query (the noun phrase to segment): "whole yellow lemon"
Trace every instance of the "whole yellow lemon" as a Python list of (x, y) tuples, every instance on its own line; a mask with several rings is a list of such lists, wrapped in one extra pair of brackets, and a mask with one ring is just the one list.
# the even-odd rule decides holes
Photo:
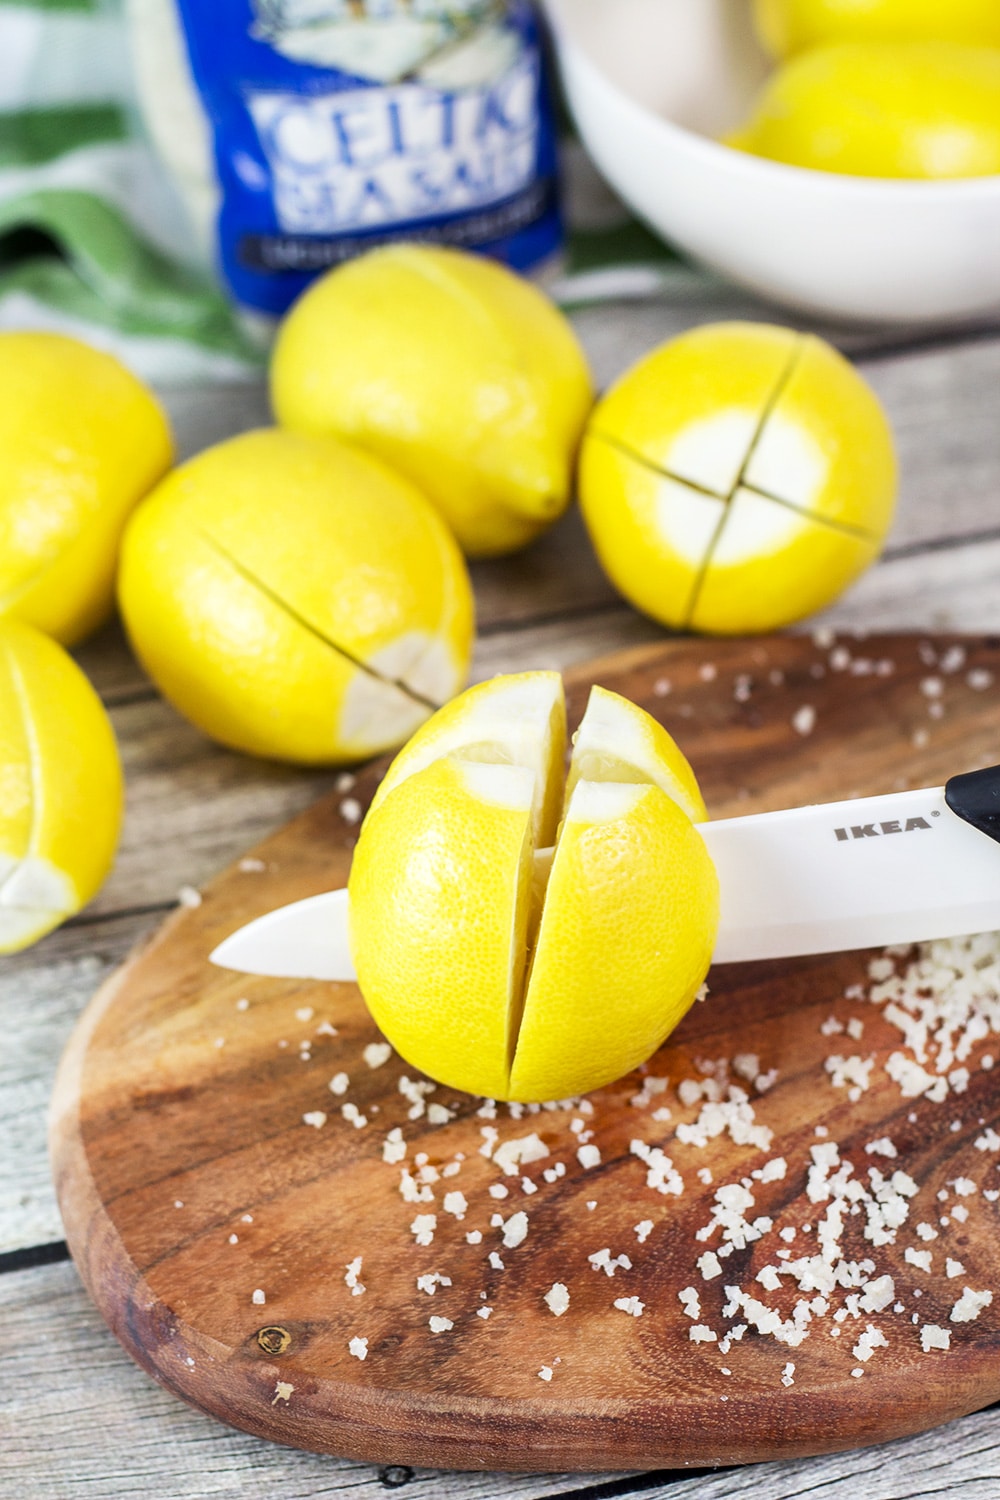
[(304, 763), (333, 763), (355, 760), (397, 745), (461, 686), (467, 673), (473, 639), (473, 603), (464, 559), (442, 519), (414, 486), (378, 460), (336, 439), (267, 429), (243, 434), (209, 449), (171, 473), (133, 514), (123, 542), (119, 586), (121, 612), (137, 655), (166, 697), (204, 732), (237, 750)]
[(123, 784), (115, 737), (103, 705), (82, 671), (58, 644), (29, 625), (9, 618), (0, 619), (0, 953), (10, 953), (28, 946), (82, 908), (96, 893), (112, 865), (122, 820)]
[(497, 1098), (533, 1101), (564, 1098), (610, 1083), (644, 1061), (685, 1014), (704, 980), (714, 946), (719, 910), (718, 880), (703, 839), (693, 824), (706, 814), (691, 768), (666, 731), (637, 705), (595, 686), (565, 776), (565, 706), (558, 673), (536, 672), (494, 679), (470, 690), (424, 726), (393, 763), (363, 824), (349, 879), (350, 942), (362, 993), (380, 1028), (406, 1060), (445, 1084)]
[(417, 485), (440, 510), (466, 552), (473, 556), (502, 555), (524, 545), (559, 517), (569, 501), (574, 454), (593, 397), (586, 361), (568, 321), (537, 288), (493, 261), (452, 249), (399, 245), (373, 252), (332, 271), (313, 284), (292, 308), (279, 331), (271, 369), (272, 400), (279, 424), (297, 431), (338, 434), (382, 458)]
[(28, 621), (68, 646), (82, 639), (102, 622), (113, 606), (115, 569), (121, 533), (130, 510), (170, 466), (174, 453), (167, 419), (153, 394), (117, 360), (74, 339), (51, 333), (0, 332), (0, 613)]
[(827, 605), (877, 557), (892, 519), (897, 477), (891, 430), (876, 397), (848, 362), (824, 341), (783, 328), (749, 323), (724, 323), (699, 327), (652, 352), (624, 375), (595, 408), (584, 439), (580, 475), (580, 505), (598, 557), (615, 586), (637, 607), (667, 626), (724, 634), (775, 630)]
[(1000, 48), (977, 48), (945, 43), (843, 44), (805, 53), (778, 70), (766, 84), (745, 127), (728, 137), (728, 143), (751, 154), (818, 171), (879, 178), (950, 179), (1000, 174)]
[(1000, 46), (1000, 9), (995, 0), (754, 0), (754, 17), (761, 42), (777, 57), (784, 58), (805, 50), (841, 42), (949, 41), (973, 45)]

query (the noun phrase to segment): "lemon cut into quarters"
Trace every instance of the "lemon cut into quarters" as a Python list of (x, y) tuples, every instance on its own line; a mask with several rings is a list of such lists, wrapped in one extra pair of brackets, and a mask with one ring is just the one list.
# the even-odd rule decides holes
[(0, 954), (20, 951), (81, 909), (99, 889), (112, 863), (120, 829), (123, 800), (122, 776), (114, 735), (103, 706), (83, 673), (59, 645), (32, 627), (14, 620), (0, 620)]
[(878, 556), (893, 514), (897, 477), (891, 430), (875, 395), (847, 361), (824, 341), (773, 325), (723, 323), (699, 328), (657, 349), (625, 374), (596, 407), (583, 443), (580, 478), (581, 508), (600, 560), (615, 586), (638, 608), (669, 627), (723, 634), (773, 631), (829, 604)]
[(565, 709), (559, 673), (534, 672), (498, 678), (469, 690), (424, 725), (392, 764), (362, 826), (349, 881), (350, 942), (360, 988), (378, 1026), (406, 1060), (445, 1084), (494, 1098), (531, 1101), (570, 1097), (614, 1081), (648, 1058), (688, 1010), (707, 974), (718, 925), (719, 882), (695, 822), (707, 816), (693, 773), (666, 730), (628, 700), (596, 686), (577, 736), (565, 785)]

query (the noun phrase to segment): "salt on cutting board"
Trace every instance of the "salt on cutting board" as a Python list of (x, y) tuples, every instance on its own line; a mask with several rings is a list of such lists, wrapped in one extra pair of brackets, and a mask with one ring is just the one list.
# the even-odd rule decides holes
[[(344, 883), (357, 823), (382, 766), (371, 768), (223, 874), (108, 983), (86, 1011), (60, 1068), (51, 1127), (56, 1181), (71, 1250), (94, 1301), (129, 1352), (166, 1387), (225, 1421), (280, 1442), (372, 1460), (486, 1469), (597, 1469), (744, 1462), (851, 1447), (919, 1430), (997, 1399), (999, 1119), (991, 1066), (1000, 1046), (1000, 945), (986, 937), (885, 954), (851, 954), (713, 969), (709, 993), (643, 1070), (586, 1098), (540, 1106), (496, 1105), (429, 1084), (392, 1053), (372, 1025), (355, 986), (250, 978), (211, 968), (206, 955), (232, 927), (274, 906)], [(1000, 672), (1000, 641), (900, 636), (838, 641), (825, 637), (665, 643), (594, 663), (571, 677), (571, 718), (595, 680), (638, 701), (664, 721), (691, 759), (715, 817), (923, 785), (997, 760), (995, 674)]]

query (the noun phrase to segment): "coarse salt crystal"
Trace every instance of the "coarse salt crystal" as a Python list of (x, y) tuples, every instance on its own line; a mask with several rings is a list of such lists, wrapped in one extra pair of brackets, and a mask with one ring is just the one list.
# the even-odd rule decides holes
[(794, 714), (791, 721), (792, 726), (797, 733), (804, 737), (809, 735), (815, 727), (817, 716), (815, 708), (810, 705), (802, 705)]
[(420, 1214), (415, 1217), (410, 1226), (412, 1232), (418, 1245), (425, 1246), (432, 1244), (437, 1223), (436, 1214)]
[(329, 1082), (329, 1090), (336, 1095), (342, 1095), (346, 1092), (350, 1082), (349, 1075), (345, 1072), (341, 1071), (334, 1075)]
[(721, 1274), (722, 1268), (721, 1263), (715, 1253), (711, 1251), (706, 1251), (696, 1260), (696, 1265), (704, 1280), (710, 1280)]
[(368, 1353), (368, 1337), (353, 1337), (349, 1342), (348, 1347), (350, 1355), (357, 1358), (362, 1361), (366, 1360)]
[(261, 1305), (265, 1304), (266, 1300), (265, 1292), (259, 1288), (253, 1291), (251, 1300), (254, 1305)]
[(706, 1325), (694, 1325), (689, 1330), (689, 1340), (696, 1343), (717, 1342), (717, 1334)]
[(577, 1153), (577, 1159), (583, 1169), (589, 1170), (601, 1164), (601, 1154), (599, 1148), (593, 1144), (587, 1144), (580, 1147)]
[(641, 1221), (634, 1226), (634, 1231), (640, 1244), (645, 1242), (653, 1228), (654, 1224), (652, 1220), (646, 1219)]
[(641, 1317), (644, 1310), (645, 1304), (635, 1296), (615, 1299), (613, 1304), (615, 1308), (624, 1312), (633, 1317)]
[(925, 1353), (935, 1350), (948, 1350), (950, 1346), (950, 1331), (937, 1325), (926, 1323), (920, 1329), (921, 1346)]
[(549, 1366), (543, 1365), (538, 1372), (538, 1377), (546, 1382), (550, 1382), (553, 1377), (553, 1369)]
[(304, 1113), (302, 1117), (303, 1123), (314, 1128), (320, 1128), (326, 1123), (327, 1115), (324, 1111), (318, 1110)]
[(952, 1309), (950, 1316), (950, 1322), (967, 1322), (976, 1319), (982, 1311), (993, 1302), (993, 1293), (988, 1290), (976, 1291), (969, 1287), (965, 1287), (961, 1296)]
[(202, 903), (202, 895), (197, 889), (190, 885), (183, 885), (178, 889), (177, 896), (178, 904), (182, 907), (192, 909), (199, 907)]
[(436, 1315), (432, 1315), (428, 1321), (428, 1325), (433, 1333), (439, 1333), (451, 1330), (454, 1326), (454, 1321), (446, 1317)]
[(564, 1283), (556, 1282), (545, 1295), (543, 1299), (555, 1316), (562, 1316), (568, 1308), (570, 1300), (569, 1292)]
[(373, 1042), (366, 1045), (362, 1054), (364, 1060), (368, 1067), (374, 1070), (384, 1065), (389, 1059), (392, 1053), (391, 1045), (387, 1042)]

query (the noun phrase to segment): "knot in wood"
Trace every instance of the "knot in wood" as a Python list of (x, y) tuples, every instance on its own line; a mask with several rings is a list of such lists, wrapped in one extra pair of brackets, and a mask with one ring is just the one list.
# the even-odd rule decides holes
[(256, 1337), (259, 1346), (266, 1353), (273, 1356), (285, 1353), (291, 1344), (291, 1334), (284, 1328), (277, 1326), (266, 1326), (259, 1330)]

